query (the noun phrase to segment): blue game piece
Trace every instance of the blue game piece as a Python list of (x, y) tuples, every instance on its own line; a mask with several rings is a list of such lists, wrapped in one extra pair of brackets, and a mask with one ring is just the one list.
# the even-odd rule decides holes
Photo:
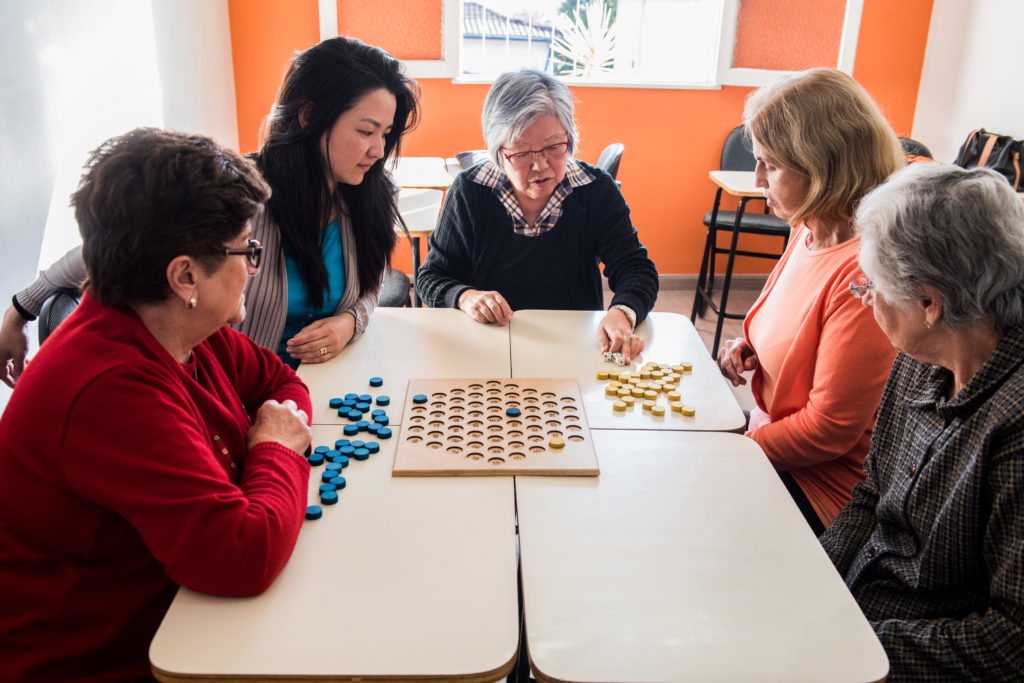
[(376, 409), (371, 412), (371, 416), (385, 415), (387, 414), (385, 410), (383, 409), (377, 408), (379, 409)]
[(318, 453), (325, 453), (330, 449), (326, 446), (318, 446), (313, 449), (313, 452)]
[(354, 440), (352, 441), (351, 441), (349, 445), (350, 445), (354, 448), (359, 448), (363, 447), (365, 442), (361, 440)]
[(365, 448), (372, 454), (378, 453), (380, 450), (380, 444), (374, 441), (370, 441), (365, 443)]
[(418, 394), (413, 396), (413, 404), (422, 404), (428, 402), (428, 397), (423, 394)]
[(331, 398), (329, 401), (329, 407), (335, 409), (341, 407), (343, 399), (339, 398)]
[(350, 445), (349, 440), (345, 439), (339, 439), (335, 441), (335, 449), (339, 449), (344, 446)]
[(510, 417), (519, 417), (521, 414), (521, 409), (514, 407), (510, 407), (506, 409), (506, 415)]
[(374, 422), (367, 427), (367, 431), (372, 434), (377, 435), (380, 428), (384, 425)]
[(340, 455), (345, 456), (351, 456), (353, 452), (355, 447), (350, 443), (349, 445), (342, 447), (339, 451)]
[(325, 460), (325, 457), (323, 453), (315, 452), (309, 456), (308, 461), (311, 466), (318, 466), (323, 464)]
[(345, 477), (337, 476), (332, 479), (330, 483), (335, 486), (339, 490), (344, 489), (347, 485)]
[(334, 476), (336, 476), (336, 471), (332, 470), (325, 470), (321, 475), (321, 482), (327, 482)]
[(335, 449), (331, 450), (324, 454), (325, 459), (330, 460), (337, 457), (341, 454), (339, 450)]
[(350, 408), (343, 406), (337, 410), (337, 415), (340, 417), (347, 417)]
[(347, 400), (356, 400), (358, 397), (358, 395), (354, 393), (347, 393), (344, 398)]
[(389, 405), (390, 401), (390, 397), (386, 395), (379, 395), (376, 400), (376, 404), (380, 406), (385, 406)]
[(375, 416), (373, 421), (382, 426), (387, 426), (389, 423), (389, 418), (386, 414), (381, 416)]
[(363, 394), (358, 396), (358, 401), (363, 402), (369, 403), (373, 401), (373, 397), (371, 395), (367, 394)]
[(361, 420), (363, 416), (363, 413), (357, 410), (353, 409), (349, 411), (347, 416), (349, 420), (355, 422)]
[(364, 461), (368, 459), (370, 454), (368, 449), (364, 448), (355, 449), (354, 458), (358, 461)]
[(370, 423), (369, 421), (361, 420), (356, 423), (359, 431), (366, 431)]
[(325, 469), (330, 472), (331, 470), (336, 471), (340, 470), (344, 467), (340, 464), (332, 461), (327, 463)]
[(333, 462), (341, 465), (342, 469), (349, 465), (349, 457), (344, 455), (336, 457)]
[(307, 507), (305, 517), (308, 520), (314, 520), (322, 518), (322, 508), (316, 505), (312, 505)]
[(378, 438), (383, 439), (390, 439), (392, 434), (392, 430), (388, 427), (384, 427), (379, 430), (378, 434)]
[(320, 494), (328, 491), (336, 491), (337, 487), (332, 483), (326, 482), (328, 483), (322, 483), (319, 488)]
[(359, 402), (355, 399), (347, 399), (343, 401), (341, 405), (345, 407), (352, 408)]
[(354, 424), (348, 424), (343, 426), (343, 433), (348, 436), (354, 435), (358, 433), (358, 427)]
[(321, 492), (320, 496), (321, 502), (325, 505), (333, 505), (337, 503), (338, 499), (338, 494), (336, 490)]
[(356, 404), (355, 409), (361, 412), (367, 412), (370, 408), (370, 403), (363, 403), (361, 402)]
[(380, 377), (371, 377), (368, 384), (372, 387), (380, 387), (383, 383), (383, 379)]

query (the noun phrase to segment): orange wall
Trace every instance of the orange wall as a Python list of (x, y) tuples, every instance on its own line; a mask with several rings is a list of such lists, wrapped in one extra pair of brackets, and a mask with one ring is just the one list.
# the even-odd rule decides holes
[[(641, 237), (661, 273), (695, 273), (699, 266), (705, 231), (700, 219), (714, 199), (707, 171), (718, 167), (721, 145), (728, 131), (741, 121), (743, 102), (751, 88), (725, 87), (719, 90), (661, 90), (576, 87), (577, 119), (582, 136), (578, 157), (594, 163), (604, 146), (611, 142), (624, 142), (625, 150), (618, 177)], [(244, 152), (255, 148), (256, 130), (270, 106), (290, 54), (318, 41), (316, 0), (229, 0), (235, 70), (240, 144)], [(933, 0), (865, 0), (854, 75), (879, 103), (899, 135), (910, 136)], [(417, 129), (405, 137), (403, 154), (446, 157), (463, 150), (483, 147), (479, 116), (488, 85), (456, 85), (447, 79), (422, 79), (422, 121)], [(737, 265), (738, 272), (766, 272), (766, 261), (751, 260)], [(411, 272), (411, 256), (404, 245), (395, 256), (394, 265)], [(430, 0), (416, 0), (420, 11)], [(349, 34), (362, 38), (353, 26)], [(347, 1), (339, 0), (339, 14)]]

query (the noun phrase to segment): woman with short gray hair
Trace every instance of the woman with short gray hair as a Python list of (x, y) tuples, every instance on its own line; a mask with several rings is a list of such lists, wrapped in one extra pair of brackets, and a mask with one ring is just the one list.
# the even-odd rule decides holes
[(881, 328), (900, 351), (887, 382), (864, 471), (867, 478), (853, 489), (852, 498), (820, 540), (884, 645), (891, 665), (889, 680), (1018, 680), (1024, 667), (1024, 486), (1024, 205), (1002, 176), (990, 171), (930, 163), (912, 165), (864, 197), (855, 217), (861, 238), (860, 264), (865, 275), (850, 282), (851, 293), (872, 309)]
[(593, 310), (604, 309), (600, 261), (614, 296), (598, 330), (600, 351), (621, 352), (628, 363), (643, 350), (644, 341), (632, 332), (652, 308), (658, 291), (658, 275), (630, 220), (629, 209), (610, 175), (573, 157), (578, 141), (571, 91), (557, 79), (532, 69), (500, 75), (486, 98), (481, 121), (490, 158), (460, 174), (451, 187), (437, 228), (429, 239), (429, 252), (415, 282), (420, 297), (430, 306), (458, 307), (478, 322), (506, 325), (518, 308)]

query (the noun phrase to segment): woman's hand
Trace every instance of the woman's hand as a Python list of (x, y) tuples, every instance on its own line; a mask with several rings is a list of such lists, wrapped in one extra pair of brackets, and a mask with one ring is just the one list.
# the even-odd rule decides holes
[(321, 319), (312, 323), (301, 330), (286, 343), (286, 352), (303, 363), (323, 363), (335, 357), (353, 338), (355, 330), (355, 317), (349, 313), (342, 314)]
[(302, 410), (298, 409), (295, 401), (285, 400), (282, 404), (272, 399), (263, 403), (258, 410), (255, 419), (246, 436), (246, 446), (251, 449), (255, 444), (266, 442), (276, 442), (300, 454), (304, 454), (311, 442), (312, 432), (308, 424), (308, 415)]
[(746, 379), (741, 376), (744, 372), (755, 370), (759, 365), (755, 352), (743, 337), (727, 341), (719, 351), (718, 362), (721, 373), (732, 382), (733, 386), (738, 386), (746, 384)]
[(495, 291), (482, 291), (470, 289), (461, 293), (457, 302), (458, 308), (474, 320), (481, 323), (493, 323), (504, 327), (513, 318), (513, 311), (499, 292)]
[(28, 321), (20, 315), (14, 307), (10, 306), (5, 312), (0, 327), (0, 381), (13, 389), (25, 366), (29, 342), (26, 328)]
[(628, 318), (622, 310), (613, 308), (604, 316), (598, 327), (598, 338), (601, 348), (601, 352), (618, 352), (622, 354), (626, 363), (631, 363), (635, 357), (641, 353), (645, 345), (645, 341), (640, 337), (634, 334), (632, 326)]

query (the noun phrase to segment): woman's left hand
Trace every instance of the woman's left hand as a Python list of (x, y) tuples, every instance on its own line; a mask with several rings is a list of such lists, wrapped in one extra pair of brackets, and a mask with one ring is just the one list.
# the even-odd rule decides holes
[(305, 327), (285, 343), (289, 355), (304, 363), (323, 363), (335, 357), (353, 338), (355, 330), (355, 317), (349, 313), (342, 314), (318, 320)]
[(611, 309), (602, 320), (598, 328), (598, 339), (600, 343), (602, 353), (608, 351), (622, 353), (624, 359), (627, 364), (632, 362), (633, 358), (641, 353), (645, 345), (644, 340), (633, 333), (633, 328), (625, 313), (618, 309)]

